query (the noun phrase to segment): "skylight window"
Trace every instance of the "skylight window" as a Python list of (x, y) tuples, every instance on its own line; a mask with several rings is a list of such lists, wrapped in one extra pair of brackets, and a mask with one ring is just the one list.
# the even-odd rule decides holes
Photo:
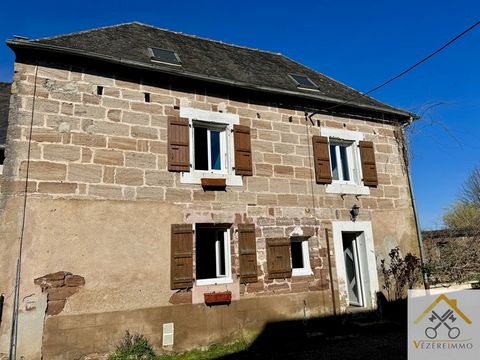
[(173, 51), (159, 48), (150, 48), (151, 54), (151, 60), (153, 61), (170, 64), (173, 65), (181, 65), (181, 63), (180, 59), (177, 54)]
[(317, 89), (318, 87), (313, 81), (306, 76), (302, 75), (298, 75), (290, 74), (289, 75), (297, 85), (298, 87), (310, 89)]

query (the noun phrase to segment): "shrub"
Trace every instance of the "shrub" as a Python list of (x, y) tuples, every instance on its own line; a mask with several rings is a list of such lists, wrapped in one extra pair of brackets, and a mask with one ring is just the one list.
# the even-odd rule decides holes
[(110, 356), (107, 360), (153, 360), (157, 357), (147, 338), (146, 339), (143, 335), (136, 333), (131, 334), (127, 329), (121, 341), (117, 344), (115, 353)]
[(420, 269), (420, 259), (416, 256), (410, 253), (407, 253), (404, 258), (401, 256), (399, 247), (396, 247), (390, 250), (389, 254), (390, 261), (388, 267), (386, 264), (386, 259), (381, 259), (381, 269), (384, 279), (383, 287), (387, 292), (389, 297), (394, 300), (398, 300), (404, 297), (405, 293), (405, 288), (412, 289), (415, 283), (419, 280), (421, 272)]

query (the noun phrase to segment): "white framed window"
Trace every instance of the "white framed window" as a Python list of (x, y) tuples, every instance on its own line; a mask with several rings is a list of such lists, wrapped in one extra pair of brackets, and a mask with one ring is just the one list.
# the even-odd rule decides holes
[(3, 166), (5, 158), (5, 146), (0, 144), (0, 174), (4, 173), (3, 172)]
[(327, 128), (321, 128), (321, 135), (329, 138), (329, 144), (330, 164), (332, 176), (332, 183), (326, 186), (326, 193), (333, 193), (362, 195), (366, 195), (370, 194), (370, 189), (362, 183), (362, 171), (360, 157), (359, 144), (364, 138), (362, 133), (339, 129)]
[(232, 282), (231, 265), (230, 238), (230, 233), (229, 228), (222, 226), (216, 226), (213, 224), (195, 224), (195, 231), (196, 271), (196, 285), (205, 285), (224, 284)]
[(308, 238), (302, 237), (291, 237), (291, 254), (292, 272), (292, 276), (300, 276), (311, 275), (312, 271), (310, 266), (310, 262), (308, 242)]
[(196, 171), (225, 174), (228, 172), (229, 160), (227, 154), (227, 126), (224, 124), (208, 123), (208, 122), (193, 120), (193, 170)]
[(180, 111), (180, 116), (189, 119), (190, 155), (191, 171), (187, 172), (181, 172), (180, 177), (181, 183), (200, 184), (202, 178), (226, 178), (226, 185), (233, 186), (243, 186), (242, 176), (235, 175), (234, 166), (234, 160), (233, 125), (239, 124), (239, 115), (235, 114), (221, 113), (197, 109), (182, 107)]

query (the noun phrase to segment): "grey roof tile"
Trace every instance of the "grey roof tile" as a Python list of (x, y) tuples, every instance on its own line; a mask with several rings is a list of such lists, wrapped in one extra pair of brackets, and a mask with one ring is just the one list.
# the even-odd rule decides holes
[[(134, 22), (30, 41), (28, 42), (85, 52), (108, 57), (156, 66), (159, 71), (176, 71), (182, 74), (195, 74), (214, 79), (223, 79), (239, 84), (248, 84), (256, 87), (282, 90), (303, 94), (307, 97), (318, 96), (319, 99), (330, 99), (340, 102), (347, 102), (368, 108), (400, 114), (404, 116), (414, 115), (380, 102), (297, 62), (281, 54), (267, 51), (249, 48), (167, 30)], [(150, 57), (149, 47), (155, 47), (175, 51), (181, 60), (183, 66), (174, 68), (170, 65), (152, 63)], [(318, 87), (318, 91), (304, 90), (298, 88), (287, 74), (300, 74), (309, 77)]]

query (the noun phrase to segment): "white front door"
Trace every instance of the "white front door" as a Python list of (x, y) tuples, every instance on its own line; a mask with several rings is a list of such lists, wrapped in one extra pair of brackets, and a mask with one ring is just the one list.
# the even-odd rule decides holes
[(379, 290), (378, 276), (376, 262), (372, 228), (371, 222), (367, 221), (332, 221), (332, 228), (335, 254), (336, 268), (338, 279), (338, 289), (341, 299), (345, 299), (345, 302), (342, 301), (342, 306), (360, 306), (368, 308), (375, 308), (376, 304), (376, 294)]
[(346, 232), (342, 233), (344, 258), (345, 262), (346, 277), (349, 305), (358, 306), (364, 306), (363, 301), (363, 290), (362, 277), (359, 262), (359, 255), (357, 238), (362, 234)]

